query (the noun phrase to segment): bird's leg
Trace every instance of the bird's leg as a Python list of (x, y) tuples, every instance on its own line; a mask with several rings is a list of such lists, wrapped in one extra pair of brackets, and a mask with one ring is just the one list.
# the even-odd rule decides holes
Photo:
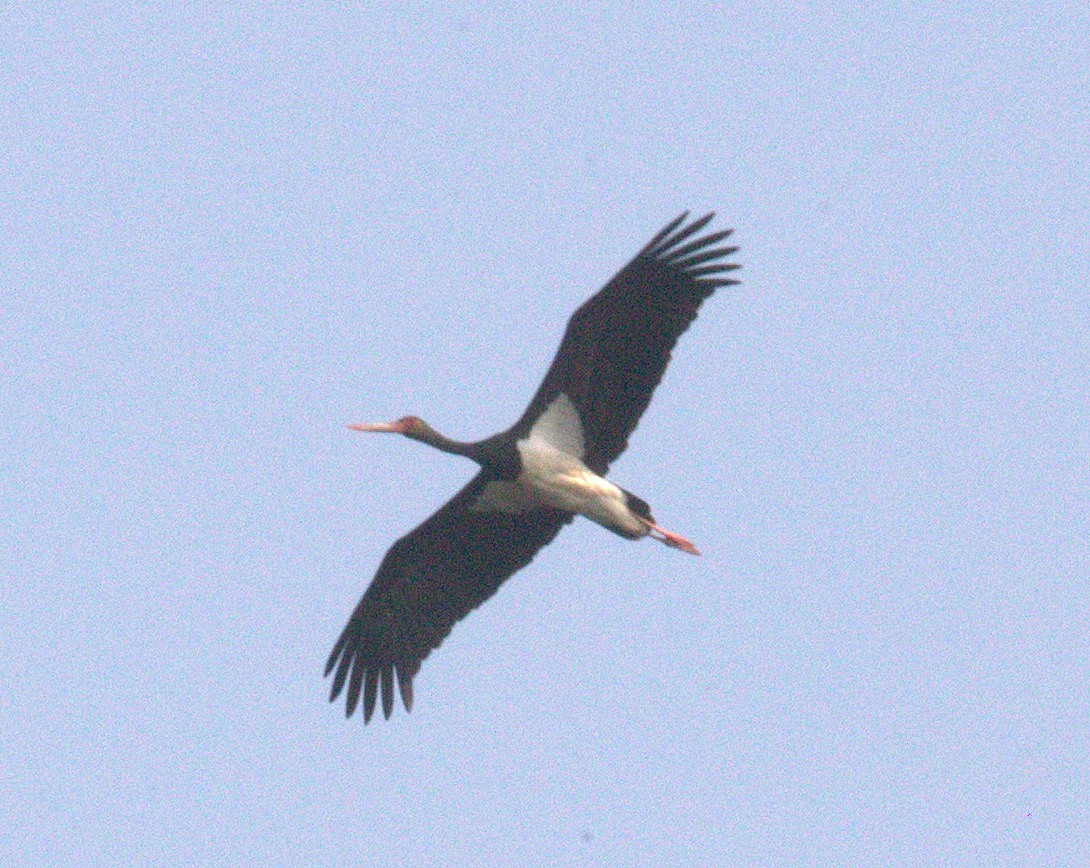
[(641, 518), (648, 530), (651, 537), (671, 547), (679, 549), (693, 555), (699, 555), (700, 553), (693, 543), (678, 534), (665, 530), (650, 520)]

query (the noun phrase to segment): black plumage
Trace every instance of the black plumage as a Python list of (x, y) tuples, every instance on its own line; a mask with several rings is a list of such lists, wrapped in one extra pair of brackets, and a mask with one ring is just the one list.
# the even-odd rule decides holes
[[(526, 565), (576, 513), (542, 503), (530, 503), (518, 512), (480, 508), (479, 499), (491, 482), (517, 478), (520, 457), (516, 447), (561, 392), (569, 397), (581, 423), (585, 467), (601, 476), (622, 452), (662, 377), (678, 338), (693, 322), (702, 303), (720, 286), (738, 283), (726, 275), (740, 266), (724, 260), (738, 249), (733, 246), (715, 246), (731, 234), (730, 229), (697, 236), (713, 217), (711, 213), (684, 226), (687, 211), (669, 224), (598, 292), (573, 313), (553, 363), (522, 417), (507, 431), (477, 443), (462, 443), (444, 438), (414, 416), (381, 426), (357, 426), (364, 430), (394, 431), (475, 460), (483, 469), (441, 509), (391, 547), (329, 656), (325, 672), (334, 674), (330, 699), (335, 700), (346, 686), (346, 714), (353, 714), (362, 693), (365, 722), (371, 719), (380, 689), (385, 717), (393, 710), (395, 675), (406, 710), (412, 710), (412, 681), (426, 656), (442, 642), (455, 624), (491, 596), (508, 577)], [(625, 491), (628, 509), (650, 524), (650, 512), (646, 503)]]

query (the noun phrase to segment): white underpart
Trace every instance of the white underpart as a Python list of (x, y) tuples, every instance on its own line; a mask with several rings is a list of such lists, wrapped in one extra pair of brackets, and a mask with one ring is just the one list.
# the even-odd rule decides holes
[[(523, 468), (515, 483), (505, 483), (511, 488), (521, 489), (520, 495), (504, 491), (508, 498), (500, 498), (498, 490), (492, 493), (493, 502), (501, 499), (512, 505), (524, 497), (542, 504), (583, 515), (601, 525), (631, 537), (642, 537), (649, 533), (648, 525), (627, 507), (624, 493), (617, 487), (585, 466), (581, 460), (585, 454), (583, 428), (575, 407), (566, 394), (560, 393), (534, 425), (526, 437), (516, 442)], [(484, 501), (492, 487), (502, 483), (494, 483), (487, 488), (478, 502)]]
[(537, 439), (581, 461), (585, 456), (585, 451), (583, 427), (577, 411), (572, 401), (565, 393), (561, 392), (554, 399), (544, 413), (540, 416), (531, 429), (527, 439)]

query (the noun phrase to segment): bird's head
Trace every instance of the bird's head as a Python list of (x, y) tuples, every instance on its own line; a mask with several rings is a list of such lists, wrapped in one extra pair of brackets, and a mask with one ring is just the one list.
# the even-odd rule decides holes
[(351, 424), (347, 426), (352, 430), (364, 432), (397, 433), (416, 440), (426, 440), (432, 429), (420, 417), (409, 415), (400, 418), (392, 422), (383, 423)]
[(475, 460), (477, 444), (460, 442), (445, 437), (417, 416), (409, 415), (387, 423), (353, 424), (348, 426), (352, 431), (396, 433), (439, 449), (445, 452), (469, 457)]

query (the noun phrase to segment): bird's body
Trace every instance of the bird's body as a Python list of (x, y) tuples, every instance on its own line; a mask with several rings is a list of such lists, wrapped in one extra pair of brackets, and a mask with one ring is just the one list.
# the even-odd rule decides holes
[(395, 672), (405, 708), (412, 709), (412, 681), (426, 655), (441, 643), (454, 624), (487, 599), (578, 513), (628, 539), (652, 537), (683, 551), (698, 554), (691, 542), (656, 525), (646, 502), (603, 478), (611, 462), (622, 452), (663, 373), (677, 339), (695, 318), (699, 306), (718, 286), (737, 282), (721, 275), (739, 266), (719, 261), (738, 248), (712, 246), (731, 232), (716, 232), (683, 244), (711, 220), (710, 214), (680, 229), (685, 213), (662, 230), (623, 270), (574, 313), (552, 366), (521, 419), (505, 432), (472, 444), (448, 439), (413, 415), (390, 423), (349, 426), (358, 430), (398, 433), (475, 461), (482, 467), (476, 477), (435, 514), (392, 546), (333, 649), (325, 673), (335, 671), (331, 701), (347, 686), (346, 713), (351, 716), (363, 691), (365, 721), (372, 717), (380, 685), (384, 715), (392, 713)]
[(550, 507), (575, 514), (580, 514), (629, 539), (639, 539), (651, 531), (633, 512), (626, 492), (583, 465), (584, 450), (581, 424), (570, 400), (561, 392), (524, 438), (515, 441), (517, 474), (509, 479), (498, 477), (489, 482), (471, 509), (482, 511), (495, 510), (516, 513), (540, 507)]

